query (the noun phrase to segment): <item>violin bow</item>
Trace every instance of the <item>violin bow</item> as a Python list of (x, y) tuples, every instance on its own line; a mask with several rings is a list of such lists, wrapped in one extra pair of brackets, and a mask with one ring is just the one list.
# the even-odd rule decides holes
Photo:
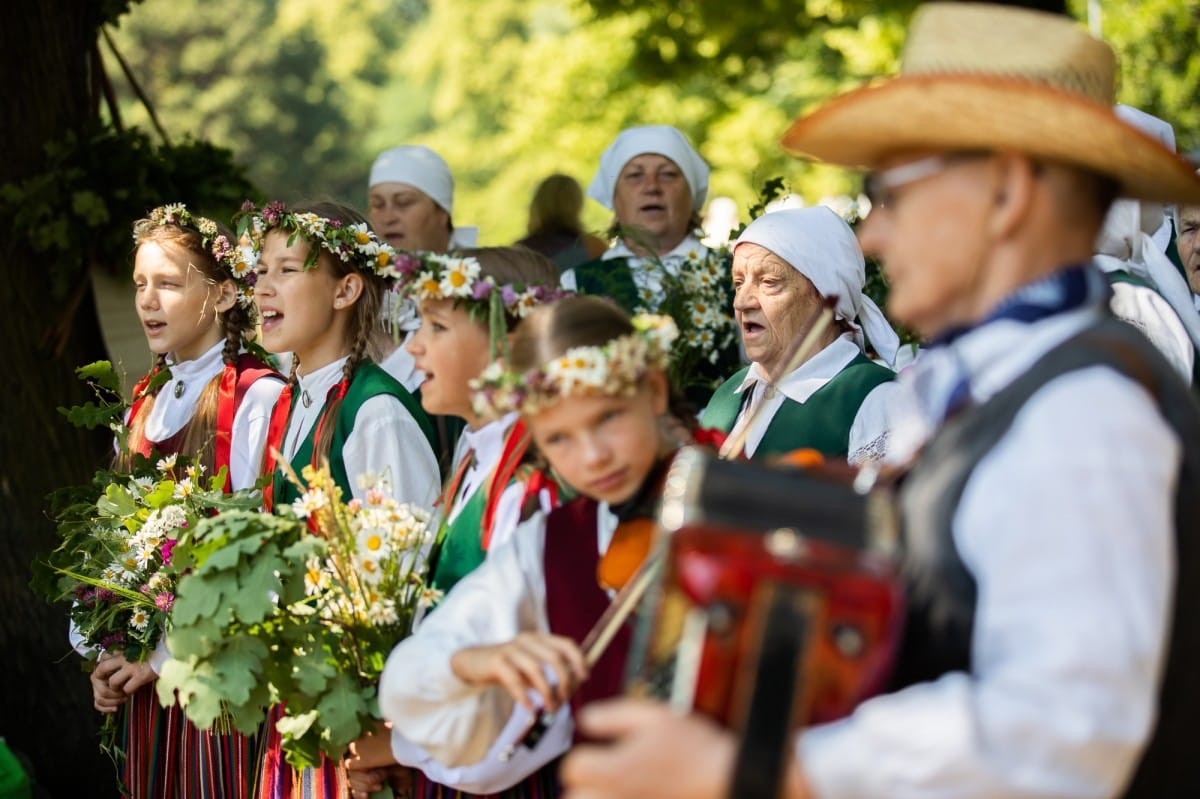
[[(833, 320), (838, 298), (836, 294), (823, 298), (821, 305), (809, 320), (805, 334), (800, 337), (786, 362), (786, 366), (781, 375), (790, 374), (813, 355), (820, 339)], [(750, 412), (744, 423), (736, 426), (737, 430), (723, 444), (718, 455), (722, 459), (734, 459), (740, 457), (744, 450), (749, 433), (758, 416), (765, 410), (766, 401), (758, 403)]]

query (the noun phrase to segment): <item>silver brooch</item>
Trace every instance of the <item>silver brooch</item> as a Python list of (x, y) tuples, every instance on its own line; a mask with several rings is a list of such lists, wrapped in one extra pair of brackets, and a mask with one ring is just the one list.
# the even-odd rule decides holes
[(176, 399), (181, 398), (185, 390), (185, 385), (183, 381), (177, 381), (173, 392)]

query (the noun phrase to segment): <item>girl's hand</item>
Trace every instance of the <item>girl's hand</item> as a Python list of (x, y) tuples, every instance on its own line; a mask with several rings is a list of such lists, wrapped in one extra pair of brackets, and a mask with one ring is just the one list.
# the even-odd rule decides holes
[[(397, 765), (391, 746), (391, 724), (384, 721), (377, 721), (374, 731), (369, 732), (350, 744), (344, 760), (347, 769), (351, 771), (367, 771), (378, 770)], [(383, 776), (380, 780), (378, 789), (382, 787)]]
[(96, 710), (108, 714), (115, 713), (124, 702), (128, 700), (128, 696), (122, 690), (110, 688), (108, 680), (110, 676), (128, 663), (122, 655), (108, 655), (102, 654), (97, 662), (90, 675), (90, 679), (93, 689), (94, 706)]
[(126, 696), (130, 696), (142, 687), (151, 683), (158, 679), (158, 676), (147, 662), (129, 663), (123, 656), (119, 656), (123, 664), (108, 677), (108, 687), (115, 691), (123, 691)]
[[(568, 700), (575, 687), (587, 678), (588, 670), (583, 652), (573, 639), (544, 633), (526, 632), (508, 643), (467, 648), (453, 654), (450, 667), (458, 678), (469, 684), (496, 684), (505, 688), (515, 701), (536, 715), (538, 710), (527, 693), (532, 690), (542, 698), (542, 708), (552, 713)], [(555, 676), (554, 685), (547, 677), (546, 668)]]

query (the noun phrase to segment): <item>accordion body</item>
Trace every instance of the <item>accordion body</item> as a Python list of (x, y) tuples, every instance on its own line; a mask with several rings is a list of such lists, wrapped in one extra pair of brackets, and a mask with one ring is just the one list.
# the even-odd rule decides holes
[(656, 556), (663, 561), (658, 580), (641, 605), (627, 672), (627, 692), (664, 698), (681, 710), (695, 710), (744, 735), (776, 737), (782, 742), (798, 726), (837, 719), (886, 685), (902, 630), (905, 600), (897, 565), (899, 532), (894, 502), (888, 488), (855, 489), (849, 470), (780, 468), (714, 458), (695, 448), (681, 449), (667, 473), (658, 521), (660, 528)]

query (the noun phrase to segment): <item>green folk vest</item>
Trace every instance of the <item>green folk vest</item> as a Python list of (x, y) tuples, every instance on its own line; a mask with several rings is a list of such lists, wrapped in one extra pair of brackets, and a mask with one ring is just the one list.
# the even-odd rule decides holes
[(461, 579), (482, 564), (487, 554), (482, 545), (482, 524), (487, 496), (486, 481), (482, 481), (475, 489), (453, 521), (439, 531), (439, 545), (430, 583), (432, 587), (446, 593)]
[(621, 257), (606, 260), (596, 259), (575, 267), (575, 276), (578, 293), (584, 295), (606, 296), (612, 299), (628, 313), (633, 314), (639, 303), (638, 292), (632, 276), (628, 258)]
[[(384, 394), (394, 396), (417, 422), (429, 446), (434, 449), (436, 438), (427, 414), (404, 386), (372, 362), (363, 362), (356, 367), (346, 394), (332, 422), (334, 426), (329, 459), (331, 475), (337, 485), (342, 489), (344, 501), (348, 501), (352, 494), (352, 479), (358, 476), (346, 474), (344, 462), (339, 455), (352, 431), (359, 409), (370, 398)], [(274, 504), (278, 507), (292, 502), (300, 496), (300, 490), (277, 470), (274, 476)], [(318, 422), (310, 430), (290, 462), (292, 467), (298, 475), (304, 466), (311, 464)], [(292, 399), (293, 407), (300, 394), (294, 391)]]
[[(774, 414), (754, 454), (753, 460), (804, 448), (814, 449), (828, 456), (846, 456), (848, 452), (849, 433), (863, 400), (876, 386), (894, 379), (894, 373), (859, 353), (844, 369), (801, 404), (787, 397)], [(731, 431), (741, 410), (747, 392), (735, 392), (751, 368), (747, 366), (720, 386), (705, 410), (701, 422), (704, 427), (719, 429), (726, 433)]]

